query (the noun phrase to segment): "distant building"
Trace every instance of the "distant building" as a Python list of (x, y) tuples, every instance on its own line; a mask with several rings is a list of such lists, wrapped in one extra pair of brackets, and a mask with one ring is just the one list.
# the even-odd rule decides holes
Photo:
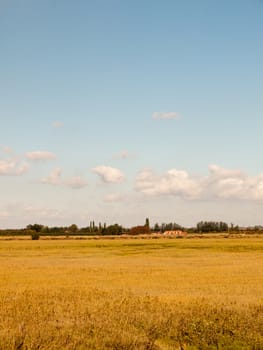
[(186, 232), (179, 230), (174, 230), (170, 231), (166, 231), (162, 234), (165, 236), (170, 237), (185, 237), (187, 236), (187, 232)]

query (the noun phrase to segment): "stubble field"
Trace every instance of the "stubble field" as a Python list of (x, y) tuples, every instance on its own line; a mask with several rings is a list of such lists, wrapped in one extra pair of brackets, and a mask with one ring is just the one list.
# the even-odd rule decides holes
[(6, 350), (13, 349), (84, 349), (148, 350), (167, 349), (263, 349), (263, 238), (196, 239), (151, 239), (77, 240), (20, 240), (0, 241), (0, 349)]

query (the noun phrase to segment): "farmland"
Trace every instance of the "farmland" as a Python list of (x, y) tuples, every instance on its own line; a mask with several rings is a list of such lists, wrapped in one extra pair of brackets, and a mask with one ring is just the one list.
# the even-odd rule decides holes
[(89, 240), (65, 239), (55, 240), (41, 239), (37, 241), (27, 240), (0, 240), (0, 349), (139, 349), (263, 349), (263, 238), (213, 238), (203, 239), (193, 238), (189, 239), (109, 239)]

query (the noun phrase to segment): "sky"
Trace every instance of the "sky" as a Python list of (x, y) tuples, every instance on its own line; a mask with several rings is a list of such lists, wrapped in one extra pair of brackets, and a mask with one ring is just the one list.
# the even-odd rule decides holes
[(263, 224), (263, 136), (263, 0), (44, 0), (0, 0), (0, 228), (21, 228), (32, 223), (54, 226), (66, 226), (74, 223), (81, 227), (89, 226), (90, 221), (112, 224), (118, 223), (127, 227), (144, 224), (147, 216), (151, 223), (174, 222), (189, 228), (202, 220), (224, 221), (242, 226)]

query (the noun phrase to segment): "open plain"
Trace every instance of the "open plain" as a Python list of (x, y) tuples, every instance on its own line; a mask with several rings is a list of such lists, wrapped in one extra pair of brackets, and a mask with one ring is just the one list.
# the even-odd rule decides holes
[(192, 238), (188, 239), (113, 239), (86, 240), (82, 239), (38, 240), (0, 240), (0, 350), (27, 349), (117, 349), (164, 349), (263, 349), (263, 238)]

